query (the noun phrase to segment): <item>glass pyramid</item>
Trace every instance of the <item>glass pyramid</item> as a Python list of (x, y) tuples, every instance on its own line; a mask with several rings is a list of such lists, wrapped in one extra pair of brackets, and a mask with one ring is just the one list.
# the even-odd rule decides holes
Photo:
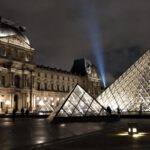
[(150, 52), (149, 50), (138, 60), (122, 75), (108, 88), (97, 98), (97, 101), (103, 105), (106, 109), (109, 106), (112, 110), (112, 112), (117, 112), (117, 109), (119, 109), (119, 111), (126, 112), (131, 112), (144, 111), (142, 112), (150, 111)]
[(40, 111), (43, 112), (41, 111), (46, 112), (50, 112), (54, 111), (54, 110), (51, 105), (49, 101), (47, 99), (43, 100), (39, 100), (41, 99), (37, 100), (37, 103), (40, 104), (38, 108), (37, 109), (40, 113)]
[(104, 107), (98, 102), (87, 93), (83, 88), (78, 85), (75, 86), (75, 87), (70, 93), (63, 103), (58, 106), (57, 110), (52, 113), (50, 117), (50, 118), (59, 117), (75, 117), (92, 116), (96, 116), (103, 115), (105, 114)]

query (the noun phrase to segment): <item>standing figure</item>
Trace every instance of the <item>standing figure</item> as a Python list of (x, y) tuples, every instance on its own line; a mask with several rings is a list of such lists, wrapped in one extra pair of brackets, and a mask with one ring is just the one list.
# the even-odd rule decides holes
[(142, 115), (142, 102), (140, 105), (139, 115)]
[(117, 111), (119, 118), (121, 113), (120, 111), (120, 108), (118, 106)]
[(16, 109), (14, 108), (12, 113), (13, 121), (15, 121), (16, 113)]
[(26, 111), (25, 114), (26, 112), (26, 117), (30, 116), (29, 115), (29, 111), (28, 107)]
[(112, 112), (110, 107), (108, 105), (107, 110), (108, 115), (111, 115)]
[(21, 115), (24, 116), (24, 108), (22, 107), (21, 111)]

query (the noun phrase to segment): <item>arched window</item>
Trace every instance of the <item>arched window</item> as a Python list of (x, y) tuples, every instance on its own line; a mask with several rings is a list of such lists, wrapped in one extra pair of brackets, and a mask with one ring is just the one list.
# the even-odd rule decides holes
[(17, 75), (15, 77), (15, 86), (16, 88), (20, 88), (20, 77), (21, 76)]

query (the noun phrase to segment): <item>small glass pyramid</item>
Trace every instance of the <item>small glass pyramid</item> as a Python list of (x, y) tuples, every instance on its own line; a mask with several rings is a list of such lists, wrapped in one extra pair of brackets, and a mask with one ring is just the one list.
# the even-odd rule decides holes
[(92, 116), (96, 116), (103, 115), (105, 114), (105, 110), (102, 105), (89, 95), (81, 86), (77, 85), (75, 87), (68, 96), (62, 104), (61, 103), (57, 110), (52, 113), (50, 117), (75, 117)]

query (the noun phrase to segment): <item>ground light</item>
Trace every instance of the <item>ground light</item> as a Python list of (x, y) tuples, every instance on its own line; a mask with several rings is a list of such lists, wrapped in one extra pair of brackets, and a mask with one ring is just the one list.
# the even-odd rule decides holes
[(138, 134), (137, 123), (135, 122), (132, 122), (128, 123), (128, 133), (129, 135), (133, 135)]
[(129, 132), (121, 132), (115, 135), (120, 136), (130, 136), (134, 138), (138, 138), (143, 137), (147, 135), (148, 134), (144, 132), (140, 132), (137, 134), (132, 135), (132, 136), (127, 133)]
[(117, 136), (130, 136), (134, 138), (137, 138), (142, 137), (148, 134), (144, 132), (139, 132), (138, 130), (138, 126), (136, 122), (131, 122), (129, 123), (128, 124), (128, 132), (122, 132), (117, 134)]
[(61, 126), (59, 127), (65, 127), (67, 125), (63, 123), (59, 125)]

